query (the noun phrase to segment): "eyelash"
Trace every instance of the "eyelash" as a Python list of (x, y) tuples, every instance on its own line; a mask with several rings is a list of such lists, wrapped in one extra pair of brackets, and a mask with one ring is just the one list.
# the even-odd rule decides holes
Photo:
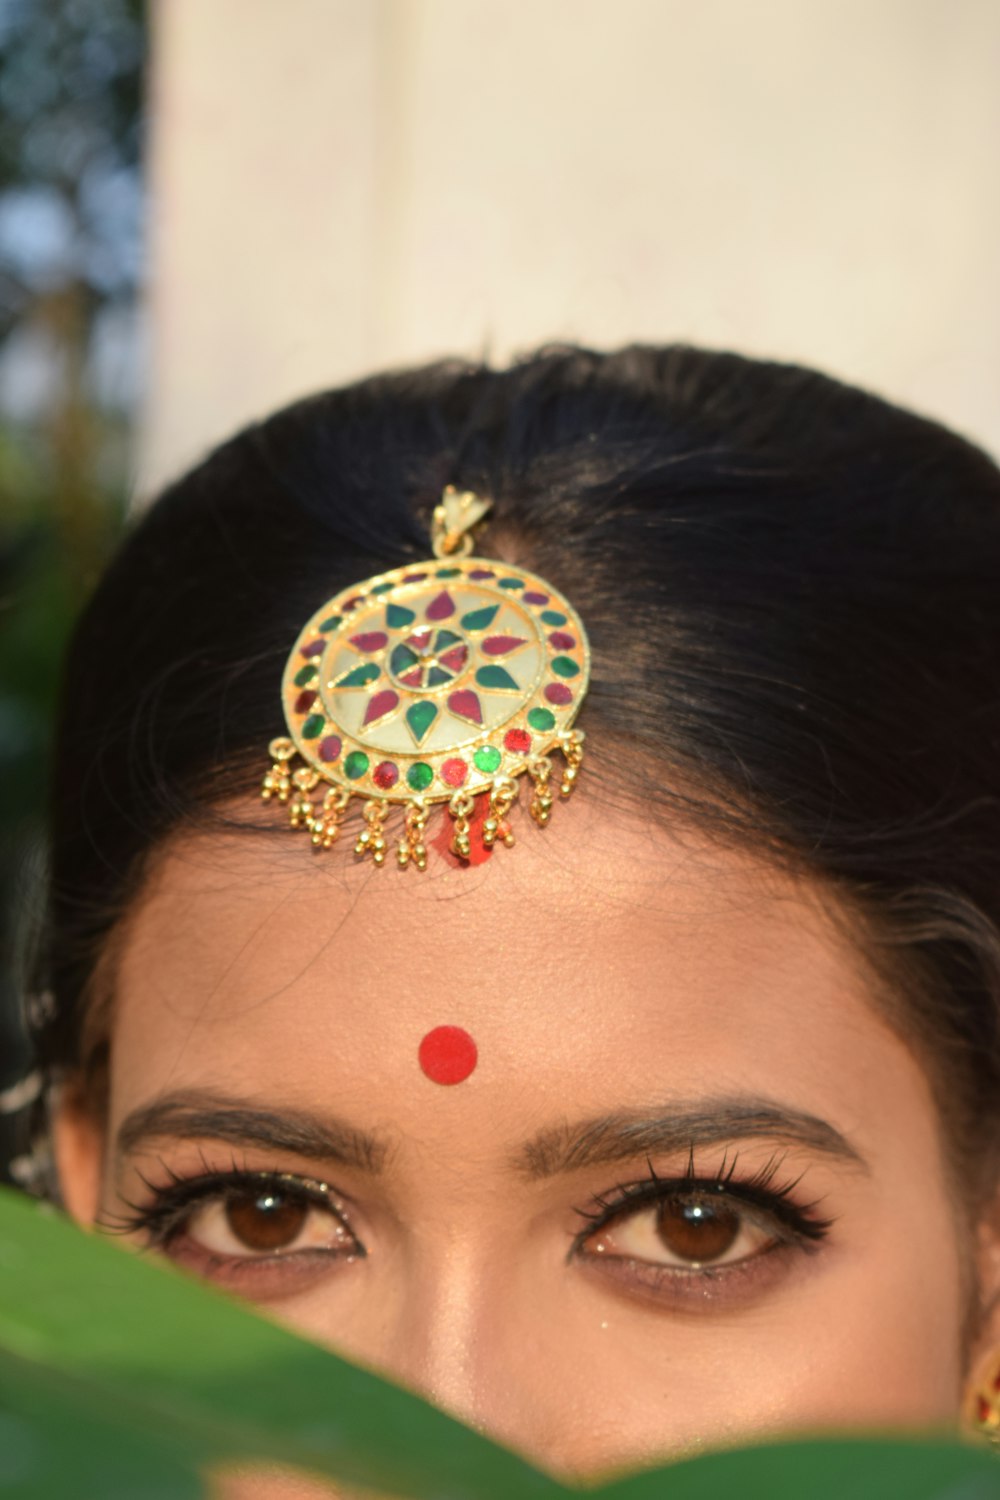
[[(692, 1149), (684, 1174), (679, 1177), (661, 1177), (647, 1160), (647, 1175), (641, 1180), (618, 1184), (612, 1193), (595, 1195), (588, 1206), (574, 1210), (588, 1225), (574, 1237), (569, 1256), (581, 1254), (586, 1242), (614, 1223), (645, 1208), (658, 1207), (673, 1199), (700, 1194), (763, 1213), (782, 1229), (778, 1242), (816, 1249), (836, 1221), (816, 1214), (817, 1203), (797, 1204), (791, 1197), (803, 1174), (779, 1185), (774, 1182), (785, 1157), (776, 1153), (759, 1170), (749, 1176), (737, 1177), (738, 1152), (728, 1166), (726, 1155), (716, 1173), (705, 1176), (695, 1172)], [(679, 1275), (721, 1275), (726, 1268), (708, 1268), (701, 1271), (680, 1271)]]
[[(573, 1236), (567, 1258), (597, 1263), (629, 1288), (664, 1305), (727, 1295), (731, 1298), (759, 1292), (768, 1270), (777, 1270), (777, 1258), (764, 1266), (776, 1250), (816, 1252), (836, 1220), (819, 1216), (815, 1202), (797, 1204), (791, 1197), (803, 1174), (780, 1183), (776, 1181), (785, 1156), (776, 1153), (757, 1172), (737, 1177), (739, 1155), (725, 1156), (716, 1173), (696, 1174), (692, 1148), (684, 1173), (663, 1178), (647, 1160), (647, 1175), (637, 1181), (619, 1183), (609, 1194), (596, 1194), (587, 1205), (573, 1210), (587, 1224)], [(716, 1198), (730, 1206), (763, 1216), (777, 1231), (773, 1244), (755, 1253), (724, 1264), (685, 1267), (617, 1256), (602, 1257), (584, 1247), (603, 1231), (644, 1211), (691, 1195)], [(111, 1232), (145, 1235), (147, 1249), (166, 1249), (182, 1237), (188, 1220), (200, 1206), (253, 1190), (282, 1189), (293, 1199), (327, 1211), (353, 1239), (352, 1260), (367, 1256), (334, 1189), (325, 1182), (291, 1173), (247, 1170), (233, 1159), (230, 1170), (208, 1170), (197, 1176), (183, 1177), (160, 1162), (170, 1184), (160, 1187), (139, 1175), (151, 1198), (147, 1204), (125, 1203), (128, 1213), (102, 1219), (102, 1227)], [(267, 1266), (290, 1273), (296, 1260), (305, 1270), (311, 1252), (293, 1251), (262, 1257), (215, 1258), (216, 1270), (253, 1277), (267, 1276)], [(337, 1252), (319, 1252), (332, 1260)]]
[[(198, 1176), (184, 1177), (160, 1162), (170, 1182), (168, 1186), (157, 1186), (142, 1174), (137, 1173), (151, 1196), (149, 1204), (138, 1204), (123, 1199), (127, 1213), (104, 1217), (102, 1227), (113, 1233), (146, 1235), (148, 1248), (164, 1248), (182, 1232), (193, 1211), (203, 1203), (222, 1202), (250, 1189), (264, 1190), (283, 1188), (296, 1200), (325, 1210), (349, 1232), (353, 1231), (344, 1209), (331, 1186), (323, 1181), (294, 1174), (269, 1171), (252, 1171), (238, 1165), (234, 1158), (230, 1169), (222, 1171), (208, 1170)], [(358, 1241), (357, 1259), (367, 1254)]]

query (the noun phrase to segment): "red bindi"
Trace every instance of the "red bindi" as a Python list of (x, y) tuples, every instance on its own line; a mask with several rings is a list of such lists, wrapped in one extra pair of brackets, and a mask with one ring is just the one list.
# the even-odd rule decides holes
[(420, 1044), (418, 1056), (421, 1069), (430, 1080), (441, 1085), (452, 1085), (460, 1083), (470, 1076), (476, 1066), (478, 1056), (476, 1044), (469, 1033), (457, 1026), (444, 1025), (433, 1029), (424, 1036)]

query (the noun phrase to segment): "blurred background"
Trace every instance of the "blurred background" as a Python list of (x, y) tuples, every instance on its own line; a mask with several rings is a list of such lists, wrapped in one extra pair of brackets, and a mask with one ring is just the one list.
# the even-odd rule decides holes
[(1000, 455), (1000, 3), (996, 0), (470, 0), (86, 0), (0, 0), (0, 1093), (9, 1097), (26, 1064), (17, 1013), (18, 938), (37, 889), (51, 707), (65, 634), (129, 513), (235, 427), (299, 395), (389, 366), (455, 352), (500, 361), (551, 338), (608, 347), (627, 341), (686, 341), (814, 365), (940, 419)]
[[(144, 180), (146, 17), (140, 0), (0, 0), (0, 1102), (17, 1103), (27, 1061), (21, 1024), (21, 953), (40, 894), (41, 844), (51, 718), (62, 650), (69, 627), (118, 534), (132, 485), (138, 436), (136, 417), (148, 366), (142, 293), (147, 279)], [(14, 1118), (0, 1112), (0, 1164), (9, 1156)]]

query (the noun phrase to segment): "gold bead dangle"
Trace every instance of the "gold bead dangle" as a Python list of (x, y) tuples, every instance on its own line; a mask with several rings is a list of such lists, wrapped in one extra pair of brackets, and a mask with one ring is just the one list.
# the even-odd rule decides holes
[(451, 845), (451, 851), (460, 858), (466, 859), (470, 858), (471, 844), (469, 833), (469, 815), (474, 811), (475, 801), (470, 792), (458, 791), (450, 799), (448, 805), (449, 811), (454, 821), (454, 834)]
[(343, 787), (333, 787), (326, 793), (319, 813), (314, 816), (311, 826), (311, 841), (315, 848), (329, 849), (340, 835), (342, 816), (350, 800), (350, 793)]
[(404, 870), (411, 861), (421, 870), (426, 868), (426, 847), (423, 841), (429, 808), (422, 798), (417, 797), (408, 803), (406, 808), (404, 833), (397, 848), (397, 860), (400, 868)]
[(495, 782), (490, 795), (488, 813), (483, 823), (482, 839), (484, 847), (492, 849), (498, 838), (508, 848), (514, 846), (515, 838), (507, 821), (507, 816), (519, 793), (519, 784), (512, 778), (506, 778)]
[(529, 810), (532, 817), (538, 825), (544, 827), (549, 822), (553, 800), (549, 787), (552, 764), (550, 757), (546, 755), (532, 756), (527, 763), (527, 771), (535, 787)]
[(584, 756), (583, 745), (585, 734), (583, 730), (573, 729), (560, 736), (560, 745), (567, 763), (563, 770), (559, 794), (567, 799), (575, 787)]
[(311, 794), (320, 781), (319, 774), (307, 766), (296, 770), (291, 777), (294, 789), (294, 793), (289, 804), (289, 821), (292, 828), (312, 829), (314, 812)]
[(291, 775), (289, 762), (296, 753), (296, 747), (289, 738), (280, 737), (273, 740), (268, 748), (273, 762), (263, 779), (261, 798), (265, 801), (275, 798), (283, 805), (287, 803), (291, 787)]
[(383, 833), (383, 826), (388, 810), (387, 804), (373, 798), (365, 802), (363, 812), (367, 825), (366, 829), (361, 832), (355, 845), (355, 853), (359, 855), (370, 853), (376, 866), (381, 866), (385, 860), (386, 843)]

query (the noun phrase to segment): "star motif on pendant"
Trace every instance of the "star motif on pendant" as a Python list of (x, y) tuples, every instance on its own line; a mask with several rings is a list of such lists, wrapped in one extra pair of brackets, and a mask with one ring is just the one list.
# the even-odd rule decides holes
[[(444, 710), (466, 725), (482, 727), (485, 721), (482, 699), (473, 686), (456, 688), (445, 696), (445, 689), (467, 670), (473, 647), (459, 630), (484, 631), (492, 624), (501, 608), (500, 603), (469, 610), (455, 623), (456, 604), (446, 589), (427, 602), (420, 622), (414, 610), (396, 603), (385, 606), (385, 629), (368, 629), (347, 638), (350, 646), (363, 655), (383, 651), (389, 644), (389, 630), (407, 630), (407, 634), (390, 648), (382, 666), (372, 660), (347, 670), (330, 685), (335, 689), (362, 689), (367, 695), (361, 725), (364, 730), (389, 721), (399, 711), (403, 697), (394, 686), (379, 685), (384, 670), (390, 682), (415, 692), (432, 693), (434, 698), (419, 698), (404, 709), (404, 718), (415, 745), (419, 748)], [(482, 636), (478, 644), (487, 661), (474, 672), (476, 687), (504, 694), (524, 692), (521, 683), (497, 658), (508, 656), (529, 643), (526, 638), (508, 632)]]
[(390, 674), (406, 687), (417, 690), (435, 689), (453, 680), (465, 669), (469, 654), (468, 646), (461, 636), (451, 630), (423, 626), (413, 631), (392, 649), (388, 662)]

